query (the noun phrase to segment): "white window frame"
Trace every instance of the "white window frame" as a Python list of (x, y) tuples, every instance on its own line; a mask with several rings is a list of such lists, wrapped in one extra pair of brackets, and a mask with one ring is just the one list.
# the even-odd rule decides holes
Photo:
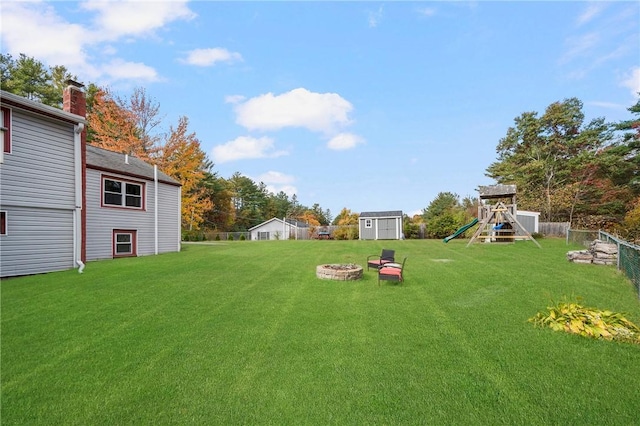
[[(112, 248), (114, 258), (123, 257), (133, 257), (137, 255), (137, 231), (135, 230), (117, 229), (113, 231), (113, 250)], [(118, 251), (118, 246), (128, 245), (130, 250), (123, 252)], [(128, 236), (130, 240), (126, 241), (118, 241), (118, 236)]]
[(369, 229), (372, 228), (373, 224), (373, 219), (371, 219), (367, 218), (366, 220), (365, 218), (365, 228)]
[[(139, 182), (108, 176), (102, 176), (101, 203), (103, 207), (120, 208), (135, 210), (145, 210), (145, 185), (143, 182)], [(107, 191), (107, 181), (115, 182), (120, 184), (121, 192)], [(119, 195), (121, 203), (117, 204), (112, 202), (107, 202), (106, 195), (109, 194)], [(139, 195), (135, 194), (128, 194), (127, 188), (135, 186), (139, 187)], [(140, 206), (131, 205), (127, 205), (127, 200), (132, 199), (140, 199)]]

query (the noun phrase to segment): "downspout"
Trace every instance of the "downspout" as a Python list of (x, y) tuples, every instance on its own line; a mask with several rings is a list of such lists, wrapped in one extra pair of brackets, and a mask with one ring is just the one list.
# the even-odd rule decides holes
[(73, 253), (75, 264), (77, 264), (79, 273), (83, 273), (85, 265), (82, 261), (81, 248), (81, 242), (83, 237), (82, 232), (82, 222), (81, 217), (83, 201), (82, 168), (82, 153), (81, 149), (82, 141), (81, 135), (85, 127), (83, 123), (79, 123), (75, 128), (74, 133), (74, 157), (75, 179), (75, 206), (73, 212)]
[(154, 164), (154, 232), (155, 252), (156, 256), (158, 253), (158, 174), (157, 165)]

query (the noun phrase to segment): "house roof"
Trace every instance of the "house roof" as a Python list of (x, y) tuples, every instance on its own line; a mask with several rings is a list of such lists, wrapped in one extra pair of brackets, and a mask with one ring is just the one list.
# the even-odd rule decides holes
[(0, 91), (0, 102), (4, 105), (10, 106), (33, 112), (41, 115), (75, 124), (86, 123), (85, 117), (78, 115), (35, 101), (4, 91)]
[[(123, 154), (107, 150), (87, 144), (86, 157), (87, 168), (90, 168), (150, 180), (154, 180), (154, 167), (151, 165), (136, 157)], [(158, 181), (172, 185), (181, 186), (180, 182), (164, 173), (158, 170)]]
[[(298, 228), (308, 228), (309, 226), (307, 223), (298, 221), (293, 219), (285, 219), (286, 223), (291, 226)], [(259, 228), (271, 222), (276, 221), (280, 222), (281, 224), (284, 223), (282, 219), (274, 217), (275, 218), (270, 219), (250, 228), (249, 227), (249, 231)]]
[(393, 217), (402, 217), (402, 213), (401, 209), (396, 211), (386, 211), (368, 212), (364, 212), (360, 213), (360, 218), (372, 218)]

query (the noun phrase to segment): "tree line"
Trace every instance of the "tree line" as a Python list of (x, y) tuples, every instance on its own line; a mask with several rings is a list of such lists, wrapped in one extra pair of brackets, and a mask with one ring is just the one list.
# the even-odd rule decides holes
[[(540, 211), (542, 221), (568, 221), (574, 227), (610, 229), (632, 240), (640, 238), (640, 98), (630, 109), (629, 120), (609, 124), (603, 117), (585, 121), (582, 102), (575, 97), (552, 103), (541, 115), (533, 110), (516, 117), (496, 146), (497, 160), (487, 167), (485, 175), (502, 184), (517, 184), (518, 209)], [(152, 164), (182, 183), (182, 227), (187, 232), (199, 232), (204, 230), (243, 231), (273, 217), (298, 219), (313, 226), (330, 225), (357, 225), (359, 216), (345, 207), (335, 218), (317, 203), (310, 207), (299, 204), (296, 194), (271, 193), (263, 182), (256, 182), (238, 172), (226, 179), (216, 173), (195, 132), (190, 130), (188, 117), (183, 116), (165, 132), (160, 131), (164, 121), (159, 104), (144, 88), (136, 87), (128, 97), (122, 98), (107, 88), (90, 83), (86, 85), (87, 107), (87, 143), (107, 149), (136, 156)], [(18, 58), (2, 54), (0, 58), (1, 89), (55, 107), (62, 107), (62, 94), (67, 79), (79, 80), (63, 66), (47, 67), (37, 59), (20, 54)], [(404, 232), (406, 239), (421, 236), (440, 238), (450, 234), (476, 216), (479, 199), (442, 191), (415, 217), (404, 216)], [(357, 227), (345, 227), (343, 238), (357, 238)]]

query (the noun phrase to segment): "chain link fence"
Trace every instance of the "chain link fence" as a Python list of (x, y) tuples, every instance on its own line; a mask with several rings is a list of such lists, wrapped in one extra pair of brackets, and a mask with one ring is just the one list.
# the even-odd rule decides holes
[(618, 251), (617, 268), (625, 273), (625, 274), (631, 281), (636, 289), (639, 299), (640, 297), (640, 246), (635, 245), (603, 231), (589, 231), (568, 229), (567, 234), (567, 244), (572, 243), (587, 246), (594, 240), (598, 239), (604, 242), (617, 245)]

